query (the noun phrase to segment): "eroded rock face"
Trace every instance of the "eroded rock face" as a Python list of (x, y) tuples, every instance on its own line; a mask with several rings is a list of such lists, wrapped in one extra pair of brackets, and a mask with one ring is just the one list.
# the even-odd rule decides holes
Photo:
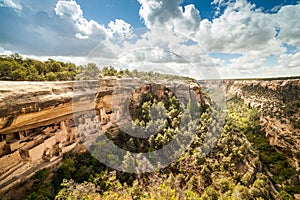
[(38, 82), (1, 82), (0, 99), (0, 134), (9, 133), (14, 132), (14, 129), (24, 126), (29, 126), (32, 124), (41, 122), (42, 123), (48, 120), (53, 118), (52, 116), (58, 117), (63, 116), (67, 113), (71, 113), (70, 107), (70, 103), (72, 99), (73, 82), (50, 82), (46, 83)]
[(288, 114), (287, 108), (300, 99), (300, 79), (292, 79), (290, 80), (276, 80), (266, 81), (258, 80), (236, 81), (225, 81), (227, 94), (229, 99), (235, 97), (244, 101), (249, 107), (254, 108), (261, 112), (261, 124), (265, 131), (271, 145), (288, 157), (291, 164), (298, 170), (300, 169), (299, 163), (300, 159), (300, 131), (299, 127), (295, 127), (292, 122), (292, 120), (299, 120), (300, 116), (300, 108), (295, 105), (293, 114)]
[(1, 87), (0, 92), (0, 192), (6, 190), (22, 178), (27, 178), (41, 167), (59, 162), (63, 154), (73, 149), (76, 145), (84, 140), (98, 128), (103, 132), (117, 121), (125, 118), (126, 112), (126, 108), (125, 103), (131, 100), (138, 102), (143, 95), (150, 92), (159, 97), (165, 95), (167, 91), (171, 90), (181, 101), (188, 102), (192, 95), (199, 103), (203, 103), (200, 88), (196, 83), (192, 87), (185, 83), (179, 82), (166, 83), (164, 82), (146, 82), (139, 79), (118, 79), (109, 77), (94, 81), (68, 82), (0, 82)]
[[(204, 101), (200, 87), (195, 83), (188, 85), (181, 82), (161, 83), (146, 82), (136, 79), (127, 79), (105, 78), (96, 81), (74, 82), (1, 82), (0, 97), (0, 192), (7, 189), (20, 178), (27, 177), (46, 163), (50, 164), (59, 162), (62, 154), (71, 150), (80, 142), (88, 136), (84, 135), (95, 130), (96, 124), (100, 124), (100, 128), (103, 132), (116, 121), (124, 119), (127, 111), (124, 102), (132, 101), (139, 102), (143, 94), (150, 92), (159, 97), (164, 95), (171, 90), (180, 101), (187, 102), (191, 96), (202, 104), (210, 104)], [(300, 130), (291, 126), (290, 118), (284, 115), (286, 106), (299, 98), (300, 80), (280, 80), (278, 81), (224, 81), (227, 93), (227, 99), (236, 97), (241, 99), (249, 106), (262, 112), (261, 123), (271, 144), (288, 156), (292, 165), (299, 169), (300, 135)], [(300, 118), (299, 110), (292, 116)]]

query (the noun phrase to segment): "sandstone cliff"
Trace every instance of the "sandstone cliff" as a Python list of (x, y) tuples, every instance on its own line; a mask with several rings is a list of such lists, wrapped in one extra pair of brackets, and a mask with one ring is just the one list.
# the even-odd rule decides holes
[(300, 151), (300, 127), (296, 125), (299, 124), (300, 112), (299, 102), (300, 92), (300, 79), (292, 79), (290, 80), (274, 80), (270, 81), (256, 80), (232, 80), (224, 81), (228, 98), (238, 98), (244, 101), (249, 107), (254, 108), (261, 112), (261, 124), (271, 145), (274, 146), (279, 151), (283, 152), (288, 157), (291, 164), (299, 171)]
[[(204, 97), (200, 87), (196, 83), (188, 84), (180, 82), (165, 83), (161, 82), (146, 82), (139, 79), (127, 79), (106, 78), (96, 81), (74, 82), (1, 82), (0, 97), (0, 193), (30, 176), (39, 169), (59, 163), (63, 154), (73, 149), (77, 143), (84, 142), (95, 133), (95, 127), (99, 127), (103, 132), (117, 121), (126, 119), (127, 109), (123, 102), (139, 102), (144, 95), (150, 92), (159, 98), (172, 91), (180, 101), (188, 102), (190, 98), (194, 98), (201, 104), (211, 104)], [(300, 131), (298, 126), (299, 120), (299, 107), (297, 103), (299, 96), (300, 80), (260, 81), (215, 81), (217, 86), (224, 84), (227, 92), (227, 99), (238, 98), (244, 101), (248, 106), (261, 111), (261, 124), (271, 145), (288, 156), (292, 165), (299, 170)], [(257, 171), (248, 166), (252, 164), (251, 160), (242, 171)], [(295, 109), (291, 111), (291, 105), (295, 104)]]
[(0, 82), (1, 86), (0, 93), (0, 193), (29, 176), (39, 169), (53, 164), (57, 164), (63, 154), (73, 149), (77, 143), (83, 142), (94, 133), (98, 126), (103, 132), (114, 123), (121, 118), (125, 119), (126, 109), (124, 102), (133, 101), (138, 102), (143, 95), (151, 91), (156, 96), (161, 97), (170, 90), (175, 93), (179, 100), (186, 102), (191, 98), (195, 98), (200, 103), (204, 103), (201, 94), (200, 88), (197, 84), (189, 85), (183, 82), (161, 83), (146, 82), (139, 79), (126, 79), (104, 78), (96, 81), (66, 82)]

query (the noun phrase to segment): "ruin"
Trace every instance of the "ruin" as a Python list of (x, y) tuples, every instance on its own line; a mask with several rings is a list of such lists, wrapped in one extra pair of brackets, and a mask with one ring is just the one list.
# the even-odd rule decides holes
[[(144, 94), (151, 92), (160, 98), (168, 92), (167, 87), (177, 91), (181, 99), (188, 98), (189, 92), (189, 85), (182, 83), (176, 83), (166, 86), (161, 83), (151, 83), (136, 79), (118, 79), (110, 77), (101, 79), (97, 81), (65, 82), (32, 82), (24, 84), (21, 82), (1, 82), (1, 90), (5, 91), (0, 93), (0, 193), (8, 189), (16, 184), (20, 178), (26, 177), (38, 170), (41, 166), (54, 164), (61, 159), (63, 154), (72, 150), (79, 143), (83, 143), (86, 141), (92, 141), (101, 134), (107, 131), (107, 129), (124, 119), (124, 115), (128, 114), (128, 107), (124, 106), (124, 102), (139, 102)], [(192, 90), (201, 90), (198, 88)], [(197, 94), (202, 95), (199, 91)]]

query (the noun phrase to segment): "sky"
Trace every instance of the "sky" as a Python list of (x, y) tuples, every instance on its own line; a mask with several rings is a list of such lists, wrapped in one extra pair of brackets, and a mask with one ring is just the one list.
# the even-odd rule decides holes
[(0, 54), (10, 54), (15, 52), (27, 57), (43, 60), (50, 58), (80, 64), (94, 62), (101, 67), (111, 65), (120, 68), (124, 68), (192, 76), (196, 78), (242, 78), (294, 76), (300, 76), (300, 19), (300, 0), (274, 0), (270, 1), (252, 0), (215, 0), (211, 1), (203, 0), (51, 0), (44, 1), (36, 0), (0, 0)]

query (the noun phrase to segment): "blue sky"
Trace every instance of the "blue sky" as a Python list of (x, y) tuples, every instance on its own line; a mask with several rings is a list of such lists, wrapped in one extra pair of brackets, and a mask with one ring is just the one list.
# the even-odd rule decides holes
[(123, 1), (117, 0), (95, 0), (91, 3), (90, 1), (84, 0), (77, 0), (78, 4), (80, 4), (82, 8), (85, 12), (86, 13), (85, 15), (87, 19), (93, 19), (97, 21), (102, 24), (107, 24), (111, 21), (117, 19), (122, 19), (127, 22), (131, 24), (134, 28), (137, 28), (144, 27), (144, 25), (141, 21), (139, 16), (139, 12), (140, 4), (135, 0), (121, 0)]
[[(56, 59), (75, 62), (79, 64), (90, 61), (92, 56), (97, 54), (98, 59), (94, 61), (99, 65), (105, 65), (115, 63), (131, 68), (135, 66), (142, 68), (154, 69), (159, 62), (163, 72), (176, 65), (178, 73), (193, 73), (191, 66), (204, 73), (209, 72), (206, 77), (219, 78), (266, 77), (300, 75), (300, 23), (298, 19), (300, 15), (300, 6), (298, 0), (276, 0), (268, 1), (250, 0), (237, 0), (233, 1), (219, 0), (208, 1), (204, 0), (93, 0), (49, 0), (45, 1), (35, 0), (0, 0), (0, 53), (7, 54), (13, 52), (43, 60), (50, 57)], [(183, 62), (173, 55), (178, 55), (185, 59), (189, 64)], [(148, 49), (142, 53), (136, 49)]]
[[(82, 8), (85, 12), (85, 17), (88, 19), (94, 19), (103, 24), (108, 24), (112, 20), (117, 19), (122, 19), (129, 23), (135, 28), (145, 27), (140, 18), (138, 13), (141, 6), (137, 0), (96, 0), (91, 1), (83, 0), (77, 0), (78, 3)], [(212, 1), (204, 0), (186, 0), (179, 5), (183, 6), (191, 4), (194, 4), (197, 9), (201, 12), (201, 18), (206, 18), (212, 20), (214, 17), (214, 5), (211, 5)], [(293, 5), (297, 4), (297, 0), (277, 0), (267, 1), (257, 0), (253, 0), (249, 1), (257, 5), (258, 8), (262, 8), (266, 12), (272, 12), (272, 10), (278, 6), (289, 5)]]

